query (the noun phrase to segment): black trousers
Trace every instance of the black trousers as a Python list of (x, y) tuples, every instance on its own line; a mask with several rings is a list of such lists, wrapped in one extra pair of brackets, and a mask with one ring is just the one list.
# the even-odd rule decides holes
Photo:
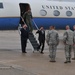
[(37, 49), (39, 50), (42, 45), (41, 53), (42, 51), (43, 53), (45, 42), (44, 40), (40, 41), (39, 39), (39, 44)]
[(26, 52), (27, 40), (28, 39), (22, 39), (21, 37), (21, 46), (23, 54), (25, 52)]

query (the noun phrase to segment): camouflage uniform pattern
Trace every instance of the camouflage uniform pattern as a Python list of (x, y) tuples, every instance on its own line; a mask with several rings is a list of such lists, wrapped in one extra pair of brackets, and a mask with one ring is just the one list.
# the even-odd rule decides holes
[(73, 34), (74, 36), (74, 45), (73, 45), (74, 57), (75, 59), (75, 29)]
[(59, 36), (56, 30), (49, 30), (47, 34), (46, 41), (49, 47), (49, 51), (50, 55), (49, 54), (51, 61), (55, 61), (56, 53), (57, 46), (59, 43)]
[(70, 61), (71, 57), (71, 51), (73, 43), (73, 30), (72, 32), (69, 28), (69, 30), (66, 30), (63, 36), (63, 41), (65, 45), (65, 51), (66, 61)]

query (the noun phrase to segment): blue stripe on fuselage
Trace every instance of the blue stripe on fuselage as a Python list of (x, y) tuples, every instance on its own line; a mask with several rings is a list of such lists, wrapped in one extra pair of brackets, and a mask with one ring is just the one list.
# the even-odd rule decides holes
[(65, 29), (65, 26), (68, 25), (71, 27), (72, 30), (73, 26), (74, 24), (75, 26), (75, 18), (34, 18), (35, 23), (39, 26), (37, 27), (44, 26), (46, 28), (44, 29), (49, 29), (50, 24), (51, 25), (53, 25), (57, 28), (55, 29)]
[(19, 24), (20, 18), (12, 18), (8, 17), (10, 18), (4, 17), (6, 18), (0, 18), (0, 30), (12, 30), (17, 29), (17, 28)]
[[(74, 24), (75, 26), (75, 18), (39, 18), (35, 17), (37, 18), (33, 18), (38, 27), (43, 26), (44, 26), (45, 29), (48, 29), (50, 25), (54, 25), (56, 28), (57, 29), (65, 29), (66, 24), (67, 25), (70, 25), (71, 29), (72, 28)], [(20, 18), (18, 17), (19, 18), (14, 17), (12, 18), (0, 18), (0, 30), (10, 30), (17, 29), (19, 24)], [(34, 25), (33, 23), (33, 27), (36, 27)]]

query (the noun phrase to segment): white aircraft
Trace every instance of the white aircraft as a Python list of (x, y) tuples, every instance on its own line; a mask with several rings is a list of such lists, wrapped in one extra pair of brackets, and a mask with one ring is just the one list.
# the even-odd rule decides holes
[[(22, 17), (22, 12), (26, 12), (29, 6), (31, 8), (32, 16), (33, 14), (33, 19), (36, 24), (38, 27), (43, 26), (45, 27), (43, 28), (49, 28), (50, 25), (54, 25), (57, 29), (64, 29), (66, 25), (70, 25), (71, 29), (74, 24), (75, 26), (75, 3), (73, 2), (62, 2), (58, 1), (42, 0), (0, 0), (0, 28), (1, 30), (5, 30), (9, 29), (9, 30), (13, 29), (17, 29), (19, 25), (20, 19), (21, 15)], [(35, 26), (35, 25), (32, 21), (34, 28)]]

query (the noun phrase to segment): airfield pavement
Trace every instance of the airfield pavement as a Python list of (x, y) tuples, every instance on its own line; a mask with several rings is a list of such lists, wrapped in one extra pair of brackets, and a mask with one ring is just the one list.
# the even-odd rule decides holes
[[(32, 47), (32, 46), (28, 40), (27, 47), (27, 53), (25, 54), (24, 55), (21, 51), (20, 36), (17, 30), (11, 30), (13, 31), (9, 30), (11, 31), (0, 31), (0, 75), (75, 75), (75, 61), (72, 60), (72, 62), (67, 64), (64, 64), (65, 59), (64, 46), (62, 40), (63, 36), (63, 32), (65, 31), (61, 30), (58, 30), (58, 32), (60, 36), (60, 43), (57, 50), (56, 58), (56, 62), (54, 63), (49, 62), (50, 58), (49, 60), (49, 52), (47, 44), (45, 44), (45, 47), (44, 54), (40, 54), (40, 53), (36, 51), (35, 50), (33, 54)], [(35, 35), (36, 40), (38, 37), (38, 35)], [(33, 31), (34, 35), (36, 31)], [(73, 50), (72, 52), (72, 58), (73, 56)], [(47, 31), (46, 32), (47, 34)]]

